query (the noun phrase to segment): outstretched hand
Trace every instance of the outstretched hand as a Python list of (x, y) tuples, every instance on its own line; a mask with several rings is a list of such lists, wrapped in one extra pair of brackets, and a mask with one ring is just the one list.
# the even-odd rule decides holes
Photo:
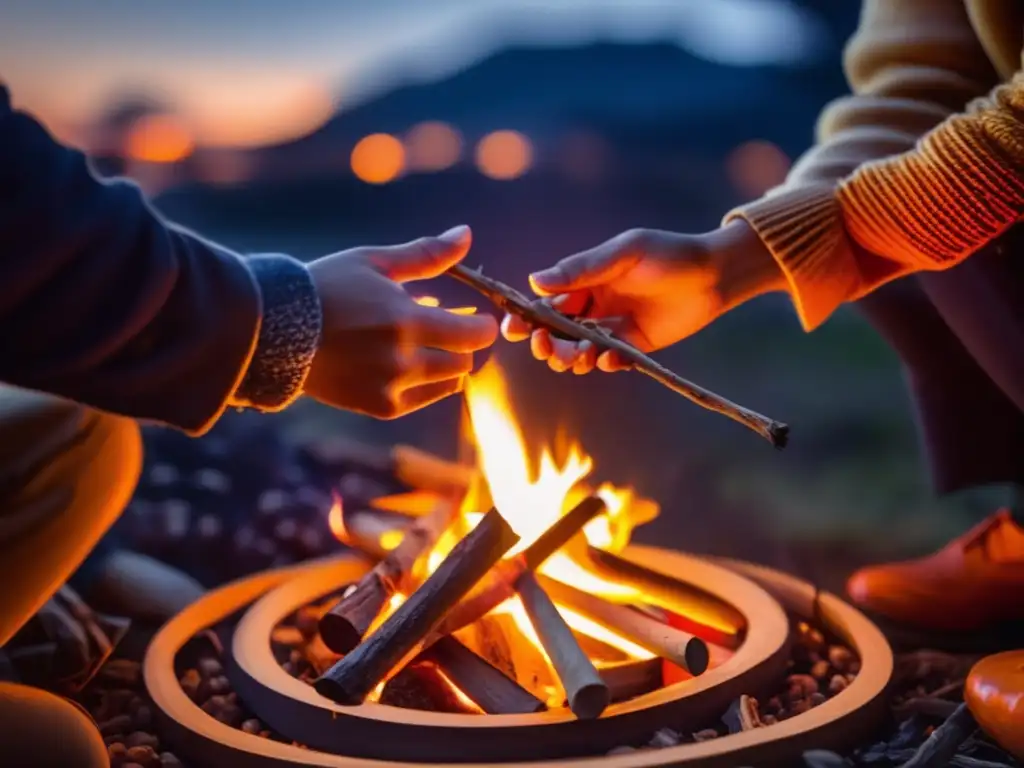
[(471, 233), (468, 227), (457, 227), (437, 237), (425, 237), (403, 245), (383, 247), (361, 247), (324, 257), (309, 265), (323, 308), (323, 336), (305, 385), (305, 393), (326, 404), (385, 419), (400, 417), (461, 391), (467, 374), (473, 369), (473, 352), (489, 347), (497, 337), (497, 323), (488, 315), (455, 315), (442, 308), (420, 305), (400, 284), (435, 277), (463, 259), (471, 246)]
[[(592, 249), (568, 257), (529, 277), (533, 290), (560, 313), (593, 321), (644, 353), (664, 348), (698, 331), (733, 306), (757, 294), (785, 288), (785, 280), (770, 254), (745, 222), (739, 221), (705, 235), (690, 235), (654, 230), (630, 230)], [(506, 316), (502, 324), (503, 335), (512, 342), (530, 338), (532, 354), (555, 371), (583, 374), (595, 369), (614, 371), (631, 367), (614, 351), (599, 352), (589, 341), (580, 342), (555, 338), (545, 329), (535, 329), (520, 317)]]

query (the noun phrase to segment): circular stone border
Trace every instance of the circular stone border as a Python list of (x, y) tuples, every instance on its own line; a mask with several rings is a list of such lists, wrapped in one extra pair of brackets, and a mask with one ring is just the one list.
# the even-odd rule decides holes
[[(801, 618), (822, 623), (861, 656), (861, 672), (846, 690), (810, 711), (777, 724), (700, 743), (615, 755), (515, 763), (503, 752), (492, 762), (469, 763), (463, 758), (447, 765), (515, 765), (531, 768), (566, 766), (573, 768), (635, 768), (666, 765), (721, 766), (789, 760), (807, 748), (845, 748), (870, 732), (885, 714), (883, 694), (893, 671), (892, 652), (880, 631), (861, 614), (835, 596), (817, 592), (810, 584), (770, 569), (732, 561), (713, 561), (656, 548), (633, 546), (626, 555), (666, 568), (666, 563), (697, 570), (721, 580), (715, 594), (732, 587), (768, 598), (768, 617), (754, 616), (747, 644), (780, 619), (789, 635), (783, 607)], [(242, 768), (298, 765), (331, 767), (376, 768), (423, 765), (422, 754), (427, 750), (439, 766), (434, 744), (418, 740), (436, 729), (432, 722), (454, 718), (485, 719), (478, 716), (415, 712), (426, 719), (415, 736), (407, 730), (410, 711), (386, 707), (388, 719), (334, 715), (330, 710), (334, 705), (282, 670), (269, 652), (269, 635), (263, 643), (273, 664), (259, 676), (277, 682), (276, 671), (286, 678), (283, 690), (291, 694), (292, 685), (308, 690), (323, 713), (328, 728), (339, 720), (359, 724), (357, 735), (376, 748), (380, 744), (367, 737), (367, 727), (384, 724), (390, 739), (405, 742), (394, 750), (410, 757), (390, 760), (379, 753), (370, 758), (314, 751), (250, 735), (214, 720), (187, 698), (177, 681), (174, 665), (176, 654), (195, 634), (274, 594), (285, 595), (294, 584), (305, 585), (316, 574), (332, 573), (332, 586), (313, 589), (325, 594), (344, 580), (354, 580), (370, 566), (362, 557), (347, 555), (262, 573), (216, 589), (169, 621), (152, 641), (144, 663), (144, 677), (151, 696), (161, 714), (165, 733), (181, 754), (216, 764), (227, 761)], [(498, 730), (482, 724), (468, 729), (458, 724), (456, 755), (465, 754), (465, 735)], [(548, 725), (518, 726), (517, 734), (558, 723), (558, 713), (546, 713)], [(742, 648), (727, 663), (686, 685), (737, 665)], [(236, 671), (254, 660), (249, 648), (244, 648)], [(629, 714), (613, 712), (596, 722), (607, 728), (611, 717), (622, 718)], [(684, 570), (688, 581), (704, 586), (692, 573)], [(251, 707), (246, 691), (238, 690), (240, 697)], [(648, 720), (645, 735), (658, 727)], [(238, 627), (251, 620), (251, 608)], [(617, 743), (626, 743), (616, 727)]]

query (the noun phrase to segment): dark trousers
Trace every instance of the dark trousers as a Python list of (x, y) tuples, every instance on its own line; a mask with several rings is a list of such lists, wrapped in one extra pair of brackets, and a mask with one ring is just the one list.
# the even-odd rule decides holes
[(891, 283), (857, 303), (860, 310), (902, 358), (917, 411), (919, 429), (938, 493), (995, 483), (1024, 485), (1024, 230), (1020, 226), (960, 266), (944, 272), (922, 274)]

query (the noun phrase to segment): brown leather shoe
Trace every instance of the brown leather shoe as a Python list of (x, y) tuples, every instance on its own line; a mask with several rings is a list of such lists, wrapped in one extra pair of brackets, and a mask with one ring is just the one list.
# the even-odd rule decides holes
[(869, 567), (856, 572), (847, 583), (848, 594), (857, 605), (900, 623), (937, 631), (971, 631), (1000, 624), (1024, 620), (1024, 529), (1017, 525), (1006, 510), (1001, 510), (929, 557), (902, 562)]
[(1024, 758), (1024, 649), (997, 654), (983, 658), (972, 669), (965, 684), (964, 699), (979, 725), (1005, 749), (1018, 758)]

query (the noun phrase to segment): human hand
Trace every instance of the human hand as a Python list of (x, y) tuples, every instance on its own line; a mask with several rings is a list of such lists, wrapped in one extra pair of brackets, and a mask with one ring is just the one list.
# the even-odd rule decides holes
[[(655, 230), (630, 230), (590, 250), (567, 257), (554, 266), (529, 276), (534, 291), (561, 313), (597, 322), (618, 338), (645, 352), (664, 348), (700, 330), (730, 308), (758, 294), (785, 288), (785, 279), (770, 253), (746, 222), (738, 220), (721, 229), (702, 235), (687, 235)], [(530, 338), (533, 357), (547, 361), (550, 368), (560, 373), (571, 369), (579, 375), (597, 369), (614, 372), (631, 366), (612, 350), (601, 352), (591, 343), (555, 338), (545, 329), (535, 329), (519, 316), (505, 316), (502, 325), (503, 335), (512, 342)]]
[(402, 245), (386, 247), (362, 247), (323, 257), (309, 266), (323, 309), (323, 334), (305, 385), (305, 393), (326, 404), (385, 419), (395, 418), (419, 409), (462, 390), (465, 377), (473, 368), (473, 352), (490, 346), (497, 337), (497, 324), (491, 316), (453, 314), (440, 307), (421, 305), (400, 284), (438, 276), (465, 257), (472, 241), (469, 227), (457, 227), (437, 237), (427, 237)]

